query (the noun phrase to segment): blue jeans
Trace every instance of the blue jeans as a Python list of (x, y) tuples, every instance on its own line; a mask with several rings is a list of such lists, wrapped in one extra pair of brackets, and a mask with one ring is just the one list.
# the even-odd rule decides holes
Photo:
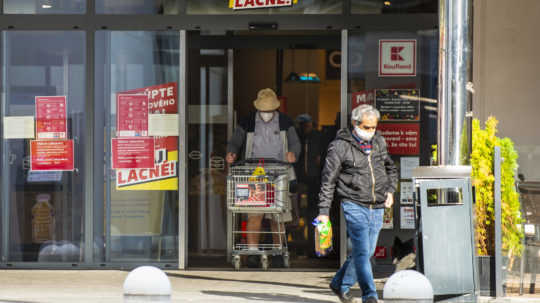
[(347, 233), (352, 243), (352, 255), (349, 255), (346, 261), (338, 271), (331, 282), (333, 288), (341, 289), (342, 293), (348, 292), (351, 287), (358, 281), (362, 291), (362, 299), (365, 300), (369, 297), (373, 297), (378, 298), (374, 281), (370, 259), (374, 252), (376, 247), (378, 236), (383, 224), (384, 209), (371, 209), (359, 205), (352, 202), (344, 201), (342, 205), (347, 227)]

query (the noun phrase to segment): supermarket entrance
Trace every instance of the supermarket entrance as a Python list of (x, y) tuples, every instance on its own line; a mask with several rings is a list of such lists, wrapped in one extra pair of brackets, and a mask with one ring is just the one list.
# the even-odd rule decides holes
[[(285, 226), (291, 268), (337, 268), (339, 261), (339, 249), (325, 259), (314, 257), (311, 222), (317, 214), (316, 197), (318, 193), (321, 167), (327, 146), (339, 128), (340, 94), (341, 85), (340, 70), (340, 32), (296, 32), (272, 32), (268, 34), (249, 32), (231, 32), (224, 36), (207, 36), (197, 35), (191, 39), (193, 47), (189, 50), (188, 131), (188, 266), (192, 268), (232, 268), (227, 246), (227, 233), (232, 230), (240, 230), (246, 223), (246, 218), (241, 218), (233, 224), (227, 208), (227, 175), (230, 169), (225, 160), (227, 144), (239, 120), (255, 111), (253, 104), (259, 90), (269, 88), (275, 91), (281, 102), (279, 110), (291, 118), (302, 145), (302, 150), (294, 167), (299, 181), (293, 187), (291, 217), (286, 220)], [(339, 207), (336, 203), (335, 229), (334, 234), (339, 235)], [(272, 242), (272, 237), (264, 234), (259, 243)], [(270, 230), (270, 220), (263, 220), (263, 230)], [(234, 241), (245, 241), (245, 234), (237, 237)], [(339, 248), (339, 237), (335, 236), (335, 247)]]

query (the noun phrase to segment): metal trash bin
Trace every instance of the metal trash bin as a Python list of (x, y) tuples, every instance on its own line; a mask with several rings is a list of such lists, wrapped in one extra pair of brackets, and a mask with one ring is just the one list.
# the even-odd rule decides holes
[(419, 268), (432, 284), (434, 295), (449, 295), (474, 294), (476, 290), (477, 276), (474, 254), (473, 204), (470, 166), (420, 166), (413, 171), (413, 183), (416, 189), (415, 198), (415, 207), (417, 227), (416, 247), (418, 247), (417, 254), (417, 264), (424, 268)]

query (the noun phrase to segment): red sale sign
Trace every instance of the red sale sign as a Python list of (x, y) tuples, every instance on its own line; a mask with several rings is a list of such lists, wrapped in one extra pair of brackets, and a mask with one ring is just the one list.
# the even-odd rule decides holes
[(147, 137), (145, 138), (112, 138), (112, 169), (141, 168), (154, 168), (154, 137)]
[(44, 140), (40, 141), (36, 140), (31, 140), (31, 171), (74, 171), (74, 153), (73, 140)]
[(36, 139), (63, 139), (67, 138), (67, 105), (66, 96), (35, 96), (35, 103), (36, 125)]
[(143, 94), (117, 94), (117, 137), (123, 137), (148, 136), (148, 103), (147, 96)]
[[(154, 165), (150, 168), (140, 168), (118, 169), (116, 171), (117, 190), (178, 190), (178, 137), (174, 136), (167, 136), (165, 137), (154, 137)], [(177, 94), (177, 82), (171, 82), (164, 84), (140, 88), (123, 92), (120, 94), (143, 94), (147, 97), (148, 103), (148, 108), (147, 110), (149, 114), (174, 114), (178, 113)]]
[(378, 129), (387, 142), (388, 152), (393, 155), (415, 155), (419, 154), (419, 146), (420, 136), (419, 138), (420, 127), (418, 123), (379, 123)]

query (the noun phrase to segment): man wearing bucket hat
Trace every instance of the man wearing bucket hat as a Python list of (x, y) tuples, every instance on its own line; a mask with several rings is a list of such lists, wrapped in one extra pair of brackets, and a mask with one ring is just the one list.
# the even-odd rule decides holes
[[(291, 163), (295, 162), (299, 155), (301, 147), (299, 139), (294, 127), (293, 121), (287, 116), (276, 110), (280, 107), (280, 102), (273, 90), (268, 87), (259, 91), (257, 95), (257, 99), (253, 101), (254, 106), (257, 111), (242, 119), (240, 121), (228, 143), (227, 150), (226, 161), (230, 164), (237, 160), (241, 152), (245, 159), (254, 158), (273, 158)], [(247, 229), (251, 231), (257, 231), (261, 229), (262, 215), (251, 214), (248, 216)], [(259, 241), (260, 233), (247, 233), (247, 240), (249, 249), (257, 249)], [(248, 266), (255, 266), (258, 262), (258, 256), (249, 256), (248, 261)], [(277, 224), (272, 219), (272, 229), (277, 231)], [(290, 219), (290, 214), (284, 214), (284, 220)], [(293, 171), (290, 180), (295, 179)], [(278, 240), (274, 238), (274, 243)]]

